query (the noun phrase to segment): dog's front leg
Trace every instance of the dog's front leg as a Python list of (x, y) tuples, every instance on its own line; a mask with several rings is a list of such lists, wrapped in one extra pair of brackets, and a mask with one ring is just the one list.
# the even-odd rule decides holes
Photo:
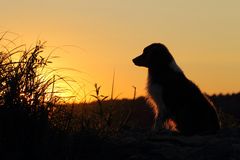
[(154, 132), (158, 132), (165, 128), (165, 125), (164, 125), (167, 118), (166, 113), (165, 115), (162, 111), (161, 113), (158, 113), (158, 114), (154, 120), (154, 123), (152, 129)]

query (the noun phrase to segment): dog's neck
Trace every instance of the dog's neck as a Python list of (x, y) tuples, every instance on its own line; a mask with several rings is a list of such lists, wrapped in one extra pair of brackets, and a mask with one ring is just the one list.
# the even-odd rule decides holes
[(148, 68), (148, 85), (153, 84), (159, 84), (168, 83), (172, 79), (181, 76), (179, 77), (184, 76), (184, 74), (182, 70), (180, 68), (176, 63), (174, 60), (167, 66), (161, 66)]

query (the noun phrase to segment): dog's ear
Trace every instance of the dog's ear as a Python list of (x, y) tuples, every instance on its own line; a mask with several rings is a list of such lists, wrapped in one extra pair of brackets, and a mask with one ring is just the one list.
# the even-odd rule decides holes
[(149, 62), (147, 61), (149, 61), (147, 55), (143, 53), (143, 54), (137, 57), (132, 60), (135, 65), (144, 67), (148, 67), (149, 66)]

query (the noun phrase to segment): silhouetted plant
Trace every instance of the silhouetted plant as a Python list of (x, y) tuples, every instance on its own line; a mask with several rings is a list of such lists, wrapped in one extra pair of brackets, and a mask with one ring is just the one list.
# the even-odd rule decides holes
[[(40, 55), (43, 51), (45, 43), (39, 41), (35, 46), (27, 50), (24, 44), (13, 48), (9, 48), (3, 45), (0, 51), (0, 132), (0, 139), (4, 139), (7, 144), (13, 144), (18, 146), (27, 143), (32, 143), (35, 141), (41, 141), (42, 138), (45, 137), (49, 129), (49, 119), (54, 110), (59, 99), (59, 97), (54, 94), (54, 90), (51, 90), (52, 85), (58, 80), (51, 76), (42, 74), (45, 68), (51, 62), (48, 57), (45, 58)], [(0, 37), (0, 43), (4, 39)]]
[(116, 107), (118, 101), (114, 99), (108, 100), (108, 96), (105, 96), (100, 93), (101, 87), (96, 84), (94, 85), (95, 89), (95, 94), (90, 96), (95, 97), (96, 101), (92, 109), (91, 110), (86, 108), (87, 107), (82, 107), (81, 120), (81, 125), (82, 123), (81, 129), (95, 130), (96, 131), (98, 135), (110, 135), (117, 134), (127, 123), (131, 116), (131, 110), (125, 110), (119, 111)]
[[(49, 105), (49, 103), (55, 103), (57, 97), (53, 97), (48, 90), (55, 81), (51, 78), (45, 79), (47, 78), (38, 71), (43, 70), (46, 65), (51, 62), (47, 58), (43, 58), (40, 54), (43, 50), (45, 42), (44, 44), (39, 41), (36, 46), (28, 50), (23, 50), (20, 48), (24, 46), (17, 47), (6, 53), (1, 52), (1, 74), (0, 72), (1, 78), (1, 103), (4, 107), (17, 109), (18, 108), (23, 109), (27, 111), (32, 114), (34, 113), (38, 113), (47, 111), (53, 105)], [(15, 54), (22, 54), (18, 61), (13, 61), (12, 58), (14, 56), (18, 56)]]

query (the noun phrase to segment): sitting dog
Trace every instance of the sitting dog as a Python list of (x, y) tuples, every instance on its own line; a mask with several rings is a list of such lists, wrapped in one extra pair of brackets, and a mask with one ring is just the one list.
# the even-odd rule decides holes
[(147, 67), (148, 69), (148, 78), (147, 89), (149, 97), (152, 102), (156, 114), (155, 119), (155, 129), (159, 130), (160, 128), (164, 127), (164, 125), (169, 119), (173, 120), (176, 124), (176, 128), (181, 134), (186, 135), (191, 135), (209, 133), (213, 133), (217, 131), (220, 127), (219, 119), (214, 106), (205, 96), (196, 85), (185, 76), (183, 72), (180, 68), (176, 63), (173, 57), (167, 48), (167, 47), (162, 44), (158, 43), (153, 43), (145, 48), (142, 54), (134, 59), (133, 58), (133, 63), (138, 66)]

